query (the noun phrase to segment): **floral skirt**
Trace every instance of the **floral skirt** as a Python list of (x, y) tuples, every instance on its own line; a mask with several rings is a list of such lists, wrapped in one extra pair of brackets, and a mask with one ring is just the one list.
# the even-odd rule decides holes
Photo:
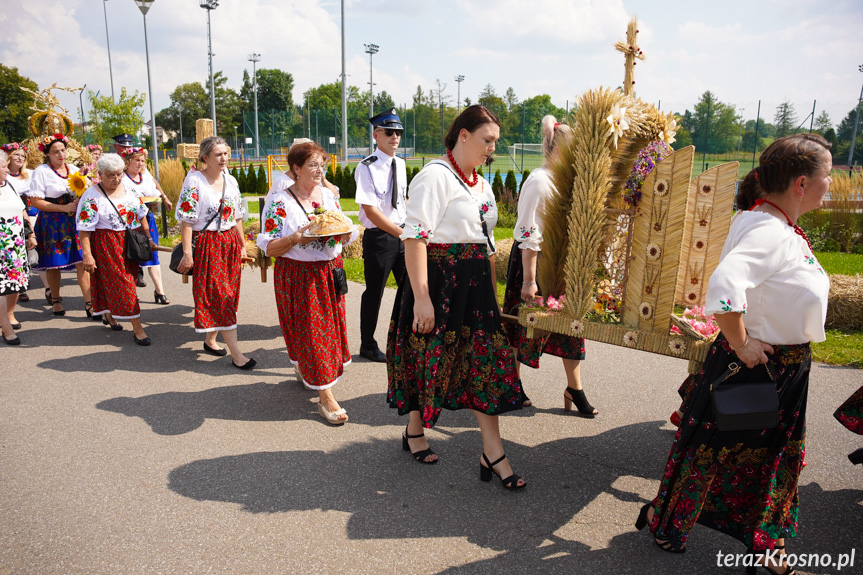
[(275, 259), (274, 285), (280, 324), (290, 360), (301, 372), (304, 386), (309, 389), (321, 390), (334, 386), (343, 373), (345, 367), (351, 363), (351, 356), (348, 345), (346, 319), (345, 297), (336, 295), (332, 274), (332, 268), (342, 267), (342, 257), (329, 261), (299, 261), (281, 257)]
[(35, 269), (39, 270), (56, 269), (70, 269), (73, 265), (82, 261), (82, 255), (79, 244), (74, 213), (41, 211), (34, 227), (34, 231), (37, 241), (37, 251), (39, 255), (39, 261)]
[[(508, 339), (510, 346), (518, 350), (518, 360), (529, 367), (538, 368), (541, 355), (545, 353), (566, 359), (581, 360), (585, 359), (585, 348), (584, 339), (560, 334), (551, 333), (543, 337), (527, 338), (526, 333), (526, 327), (516, 324), (503, 323), (503, 330)], [(504, 313), (517, 314), (521, 302), (521, 292), (523, 277), (522, 251), (519, 247), (519, 242), (514, 242), (511, 249), (507, 272), (507, 279), (503, 307)]]
[(193, 284), (193, 294), (195, 305), (195, 328), (197, 333), (237, 329), (237, 310), (240, 296), (241, 262), (243, 242), (235, 227), (225, 232), (204, 231), (194, 233), (196, 245), (194, 253)]
[(0, 217), (0, 295), (7, 295), (26, 291), (29, 284), (29, 272), (30, 268), (27, 255), (26, 244), (24, 237), (23, 219), (21, 214), (10, 218)]
[[(158, 245), (159, 241), (159, 235), (155, 217), (152, 212), (148, 212), (147, 218), (149, 229), (149, 234), (154, 243)], [(152, 255), (152, 259), (145, 262), (139, 263), (140, 267), (159, 267), (159, 252), (153, 249)]]
[(834, 413), (834, 417), (844, 426), (852, 432), (863, 435), (863, 385), (858, 390), (849, 397)]
[(136, 283), (139, 267), (138, 263), (126, 259), (123, 254), (125, 242), (125, 231), (116, 231), (104, 229), (98, 229), (90, 233), (91, 252), (95, 261), (96, 269), (91, 275), (91, 299), (94, 316), (109, 313), (116, 319), (131, 319), (140, 317), (140, 308), (137, 296)]
[(427, 335), (412, 332), (414, 297), (408, 275), (398, 290), (390, 324), (387, 343), (388, 403), (402, 415), (420, 410), (424, 427), (433, 427), (443, 409), (472, 409), (492, 416), (521, 408), (523, 402), (521, 384), (516, 375), (513, 353), (503, 332), (495, 295), (495, 286), (484, 244), (428, 244), (427, 249), (428, 285), (435, 313), (435, 328)]
[[(730, 363), (739, 361), (721, 333), (710, 349), (702, 371), (698, 374), (687, 401), (681, 425), (674, 439), (657, 496), (653, 503), (655, 515), (650, 528), (659, 540), (670, 540), (675, 547), (682, 547), (696, 522), (730, 535), (756, 551), (773, 548), (777, 539), (796, 536), (798, 527), (798, 478), (804, 465), (805, 445), (805, 417), (811, 359), (810, 344), (790, 345), (774, 345), (775, 354), (769, 357), (779, 397), (779, 426), (771, 429), (720, 432), (716, 427), (709, 385), (723, 374)], [(766, 377), (764, 367), (747, 372), (753, 382)]]

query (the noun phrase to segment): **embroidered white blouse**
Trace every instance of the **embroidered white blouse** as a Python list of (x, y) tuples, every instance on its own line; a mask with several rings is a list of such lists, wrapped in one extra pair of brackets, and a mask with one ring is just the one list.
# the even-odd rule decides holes
[[(175, 210), (175, 216), (178, 221), (192, 225), (193, 231), (202, 231), (205, 225), (215, 213), (219, 206), (222, 194), (221, 187), (215, 189), (209, 185), (206, 177), (199, 170), (188, 174), (184, 182)], [(227, 184), (221, 217), (217, 218), (207, 227), (207, 231), (219, 231), (224, 232), (235, 226), (237, 221), (242, 219), (245, 214), (241, 199), (238, 184), (235, 178), (224, 171), (223, 176)]]
[[(406, 165), (403, 159), (389, 156), (377, 148), (373, 155), (378, 159), (370, 164), (360, 163), (356, 168), (354, 175), (356, 183), (356, 201), (359, 206), (359, 219), (366, 229), (377, 228), (365, 214), (365, 205), (376, 207), (381, 211), (383, 215), (397, 225), (404, 223), (406, 215), (405, 200), (405, 194), (407, 187)], [(397, 205), (395, 210), (392, 206), (392, 165), (394, 161), (397, 177)]]
[(125, 188), (131, 190), (137, 197), (155, 197), (160, 198), (162, 194), (157, 190), (155, 180), (148, 170), (144, 170), (139, 176), (140, 183), (138, 183), (125, 173), (122, 181)]
[(718, 266), (709, 279), (705, 308), (707, 314), (730, 312), (741, 312), (749, 335), (770, 344), (787, 345), (823, 341), (829, 288), (829, 279), (804, 240), (785, 222), (766, 212), (738, 212), (733, 218)]
[(427, 164), (411, 181), (406, 204), (407, 209), (406, 224), (400, 239), (420, 239), (433, 244), (474, 243), (485, 244), (488, 251), (487, 241), (482, 229), (480, 212), (485, 220), (490, 238), (494, 244), (493, 230), (498, 220), (498, 210), (491, 187), (484, 179), (479, 178), (479, 183), (468, 191), (448, 165), (438, 159)]
[[(265, 205), (262, 220), (262, 231), (256, 236), (256, 243), (266, 254), (269, 243), (274, 240), (289, 236), (309, 223), (309, 217), (313, 212), (302, 209), (287, 190), (282, 190), (275, 193)], [(327, 237), (305, 244), (297, 244), (280, 257), (301, 261), (328, 261), (334, 259), (342, 254), (343, 244), (335, 237)], [(327, 210), (336, 210), (341, 211), (340, 205), (334, 194), (328, 189), (322, 188), (323, 207)], [(358, 237), (358, 233), (355, 229), (346, 245), (354, 241)]]
[[(59, 176), (54, 171), (48, 164), (41, 164), (34, 169), (31, 178), (28, 196), (44, 199), (47, 198), (59, 198), (70, 192), (67, 179)], [(66, 164), (68, 171), (68, 175), (78, 172), (78, 168), (71, 164)]]
[(550, 172), (543, 166), (532, 171), (523, 184), (518, 201), (518, 216), (514, 231), (514, 238), (518, 243), (521, 250), (529, 249), (535, 251), (541, 251), (542, 235), (542, 215), (545, 204), (555, 190), (551, 178)]
[[(135, 229), (140, 227), (139, 219), (145, 217), (148, 210), (139, 197), (129, 188), (124, 186), (126, 193), (122, 198), (109, 201), (97, 185), (92, 185), (82, 196), (78, 204), (76, 215), (76, 226), (78, 231), (110, 230), (117, 231), (123, 231), (127, 229)], [(116, 206), (116, 210), (111, 206), (111, 202)]]
[(32, 180), (30, 171), (25, 168), (22, 168), (22, 175), (24, 175), (24, 179), (13, 178), (11, 175), (7, 177), (7, 182), (18, 195), (23, 197), (28, 195), (29, 190)]

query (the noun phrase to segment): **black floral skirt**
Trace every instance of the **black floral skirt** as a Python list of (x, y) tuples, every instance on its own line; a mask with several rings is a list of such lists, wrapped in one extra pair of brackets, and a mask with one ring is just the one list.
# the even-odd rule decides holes
[(427, 335), (412, 332), (414, 299), (409, 277), (399, 287), (391, 319), (386, 349), (388, 378), (387, 403), (401, 415), (420, 410), (424, 427), (433, 427), (443, 409), (457, 410), (467, 408), (493, 416), (522, 408), (521, 384), (516, 375), (513, 353), (502, 330), (490, 265), (484, 244), (430, 244), (426, 247), (429, 290), (435, 312), (435, 328)]
[[(699, 523), (732, 536), (755, 550), (771, 549), (777, 539), (796, 536), (798, 527), (798, 478), (804, 465), (805, 445), (805, 418), (811, 359), (810, 344), (790, 345), (774, 345), (775, 354), (769, 357), (779, 398), (779, 424), (776, 428), (745, 431), (719, 431), (716, 426), (709, 385), (724, 373), (730, 362), (740, 362), (721, 333), (709, 351), (702, 371), (693, 378), (680, 428), (674, 439), (657, 496), (653, 503), (656, 512), (650, 528), (658, 539), (671, 541), (675, 547), (683, 547), (693, 526)], [(762, 366), (738, 375), (756, 381), (768, 377)]]
[[(580, 360), (585, 359), (585, 348), (584, 339), (560, 334), (552, 333), (542, 337), (526, 338), (526, 327), (516, 324), (507, 324), (502, 325), (511, 347), (518, 350), (518, 361), (532, 368), (539, 368), (539, 358), (545, 353), (565, 359)], [(521, 301), (521, 292), (523, 277), (522, 251), (519, 246), (519, 242), (514, 242), (511, 249), (507, 272), (507, 278), (503, 309), (505, 313), (517, 315)]]

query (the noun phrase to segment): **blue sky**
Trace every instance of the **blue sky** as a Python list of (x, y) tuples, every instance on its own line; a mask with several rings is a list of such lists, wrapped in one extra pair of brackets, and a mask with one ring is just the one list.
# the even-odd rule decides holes
[[(636, 95), (678, 113), (692, 107), (702, 92), (711, 89), (720, 100), (735, 105), (744, 117), (754, 119), (759, 98), (762, 102), (762, 116), (772, 120), (776, 106), (787, 99), (794, 104), (801, 123), (816, 102), (816, 115), (826, 109), (835, 125), (856, 105), (863, 81), (858, 65), (863, 63), (863, 2), (848, 0), (729, 0), (722, 2), (688, 2), (665, 0), (498, 0), (494, 2), (471, 0), (345, 0), (347, 70), (349, 83), (368, 89), (369, 60), (362, 44), (377, 43), (381, 49), (374, 59), (375, 91), (386, 89), (398, 103), (409, 103), (419, 84), (427, 91), (439, 77), (453, 103), (456, 98), (455, 75), (465, 75), (460, 92), (474, 100), (487, 83), (501, 94), (511, 86), (520, 100), (546, 92), (560, 108), (586, 90), (602, 85), (617, 86), (623, 81), (623, 61), (612, 45), (624, 37), (629, 17), (639, 17), (639, 44), (648, 57), (636, 67)], [(337, 80), (341, 72), (340, 2), (336, 0), (223, 0), (212, 14), (214, 67), (225, 72), (232, 88), (239, 89), (250, 52), (262, 54), (261, 67), (278, 68), (294, 74), (294, 101), (301, 101), (305, 89)], [(0, 10), (0, 24), (6, 37), (0, 50), (0, 60), (44, 86), (52, 83), (110, 93), (103, 0), (2, 0), (18, 6)], [(206, 13), (196, 0), (156, 0), (147, 16), (155, 110), (169, 105), (169, 93), (180, 83), (207, 80)], [(115, 87), (147, 92), (142, 16), (132, 0), (106, 1)], [(78, 111), (78, 97), (62, 95), (63, 104)]]

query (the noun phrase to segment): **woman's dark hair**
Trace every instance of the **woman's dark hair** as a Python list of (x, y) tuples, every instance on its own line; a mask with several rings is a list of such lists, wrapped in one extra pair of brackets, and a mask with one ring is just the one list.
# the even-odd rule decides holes
[(301, 167), (314, 155), (319, 155), (323, 158), (327, 157), (324, 149), (314, 142), (304, 142), (306, 143), (297, 144), (291, 147), (289, 151), (287, 160), (291, 174), (296, 181), (297, 175), (293, 167)]
[(456, 144), (460, 130), (465, 129), (471, 133), (475, 132), (478, 128), (485, 124), (493, 123), (500, 127), (501, 125), (497, 116), (490, 110), (484, 106), (476, 104), (464, 109), (461, 113), (454, 121), (446, 135), (443, 142), (447, 150), (453, 150)]
[(812, 176), (823, 164), (823, 152), (829, 152), (831, 144), (820, 135), (805, 133), (783, 137), (776, 140), (762, 152), (759, 158), (759, 165), (748, 173), (739, 186), (736, 200), (737, 210), (748, 210), (760, 199), (771, 194), (780, 194), (786, 191), (791, 183), (800, 176)]

